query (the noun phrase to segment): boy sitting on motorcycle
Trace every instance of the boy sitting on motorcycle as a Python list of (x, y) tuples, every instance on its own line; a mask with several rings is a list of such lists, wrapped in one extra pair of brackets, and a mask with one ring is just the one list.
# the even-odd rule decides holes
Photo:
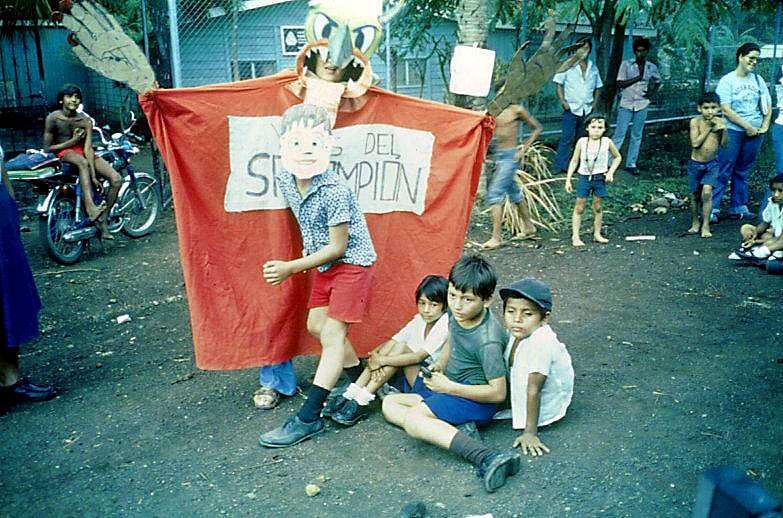
[[(57, 102), (61, 108), (49, 114), (46, 119), (43, 140), (45, 150), (56, 154), (58, 158), (73, 165), (78, 168), (80, 182), (85, 209), (90, 220), (95, 223), (102, 239), (114, 239), (108, 231), (107, 222), (108, 214), (116, 200), (118, 192), (122, 184), (122, 177), (102, 158), (95, 156), (92, 145), (92, 120), (86, 115), (77, 111), (83, 99), (81, 91), (76, 85), (67, 84), (57, 93)], [(97, 205), (93, 199), (93, 186), (100, 191), (103, 187), (97, 178), (96, 173), (110, 181), (110, 188), (105, 197), (105, 201)]]

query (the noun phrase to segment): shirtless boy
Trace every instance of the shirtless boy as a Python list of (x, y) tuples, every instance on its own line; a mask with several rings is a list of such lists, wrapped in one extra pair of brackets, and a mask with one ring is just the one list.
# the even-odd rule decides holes
[[(76, 112), (82, 101), (82, 94), (78, 86), (67, 84), (58, 92), (57, 101), (61, 108), (49, 114), (46, 119), (43, 140), (45, 150), (56, 154), (58, 158), (73, 165), (78, 168), (83, 200), (88, 217), (95, 223), (103, 239), (114, 239), (107, 229), (107, 216), (116, 199), (122, 183), (122, 177), (103, 159), (95, 156), (92, 146), (92, 120), (84, 114)], [(102, 187), (95, 173), (109, 180), (111, 186), (106, 196), (106, 201), (96, 205), (93, 199), (93, 186), (98, 189)]]
[[(491, 238), (481, 245), (481, 249), (493, 249), (499, 247), (502, 243), (502, 204), (507, 193), (512, 202), (517, 205), (523, 225), (523, 231), (516, 235), (514, 239), (525, 239), (535, 236), (536, 230), (532, 223), (529, 211), (523, 193), (516, 183), (516, 172), (518, 162), (522, 160), (528, 147), (537, 139), (542, 130), (542, 126), (523, 106), (512, 104), (500, 113), (496, 119), (495, 137), (497, 141), (496, 168), (486, 196), (486, 203), (491, 206), (491, 212), (493, 228)], [(521, 121), (531, 129), (530, 134), (522, 144), (521, 148), (517, 150), (518, 121)]]
[[(697, 109), (700, 114), (690, 120), (690, 138), (692, 150), (688, 168), (689, 187), (692, 194), (691, 206), (692, 224), (688, 231), (691, 235), (700, 232), (702, 238), (708, 238), (712, 236), (709, 225), (712, 208), (712, 189), (718, 186), (720, 170), (717, 158), (719, 148), (727, 146), (728, 138), (725, 121), (720, 115), (721, 110), (719, 97), (713, 92), (707, 92), (700, 98)], [(702, 205), (702, 220), (700, 225), (699, 218), (699, 201)]]

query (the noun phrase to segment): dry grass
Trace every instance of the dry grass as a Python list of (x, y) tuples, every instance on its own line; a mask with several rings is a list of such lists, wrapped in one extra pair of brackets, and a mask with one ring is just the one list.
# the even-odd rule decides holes
[[(564, 219), (557, 200), (554, 195), (553, 188), (561, 188), (564, 178), (554, 178), (550, 169), (552, 150), (540, 142), (536, 142), (526, 151), (522, 169), (517, 170), (516, 181), (522, 188), (535, 228), (554, 232), (558, 230)], [(507, 197), (503, 206), (503, 222), (513, 235), (523, 233), (524, 228), (516, 206)]]

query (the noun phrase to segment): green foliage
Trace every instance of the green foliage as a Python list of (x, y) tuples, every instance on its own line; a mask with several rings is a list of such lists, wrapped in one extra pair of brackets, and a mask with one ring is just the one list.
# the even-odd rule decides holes
[(0, 0), (0, 18), (4, 29), (12, 27), (21, 21), (37, 23), (51, 18), (52, 11), (56, 8), (57, 0)]

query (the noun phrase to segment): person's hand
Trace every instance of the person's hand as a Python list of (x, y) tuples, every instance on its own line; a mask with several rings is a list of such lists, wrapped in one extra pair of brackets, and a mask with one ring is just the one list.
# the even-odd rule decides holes
[(444, 374), (438, 371), (432, 372), (431, 367), (432, 377), (427, 378), (422, 376), (423, 384), (429, 389), (435, 392), (444, 393), (448, 393), (450, 387), (453, 382), (447, 378)]
[(287, 279), (293, 273), (289, 264), (287, 261), (273, 260), (271, 261), (267, 261), (263, 266), (263, 274), (265, 281), (273, 285), (278, 285)]
[(762, 127), (757, 130), (757, 135), (764, 134), (765, 134), (768, 132), (768, 128), (766, 128), (762, 126)]
[(379, 369), (383, 366), (379, 360), (379, 356), (375, 355), (371, 356), (369, 356), (367, 362), (367, 368), (371, 370), (371, 371), (375, 371)]
[(614, 180), (614, 172), (608, 172), (605, 179), (606, 181), (606, 183), (612, 183)]
[(83, 140), (85, 135), (85, 129), (82, 127), (78, 127), (74, 128), (72, 137), (78, 142)]
[(561, 101), (561, 104), (565, 111), (570, 111), (570, 105), (565, 101)]
[(524, 433), (516, 438), (511, 447), (520, 447), (521, 452), (525, 455), (540, 456), (550, 452), (550, 449), (534, 434)]
[(524, 145), (522, 146), (516, 151), (515, 158), (520, 164), (520, 166), (524, 165), (524, 161), (528, 146)]
[(573, 190), (572, 183), (570, 178), (567, 178), (565, 182), (565, 190), (567, 193), (571, 193)]
[(713, 132), (717, 132), (723, 130), (727, 128), (726, 123), (724, 119), (720, 117), (715, 117), (717, 118), (713, 118), (711, 122), (712, 126), (711, 131)]
[(751, 126), (745, 130), (747, 136), (753, 137), (758, 135), (759, 133), (759, 129)]
[(437, 372), (443, 372), (444, 368), (441, 364), (437, 362), (434, 362), (427, 366), (429, 370), (434, 373)]

